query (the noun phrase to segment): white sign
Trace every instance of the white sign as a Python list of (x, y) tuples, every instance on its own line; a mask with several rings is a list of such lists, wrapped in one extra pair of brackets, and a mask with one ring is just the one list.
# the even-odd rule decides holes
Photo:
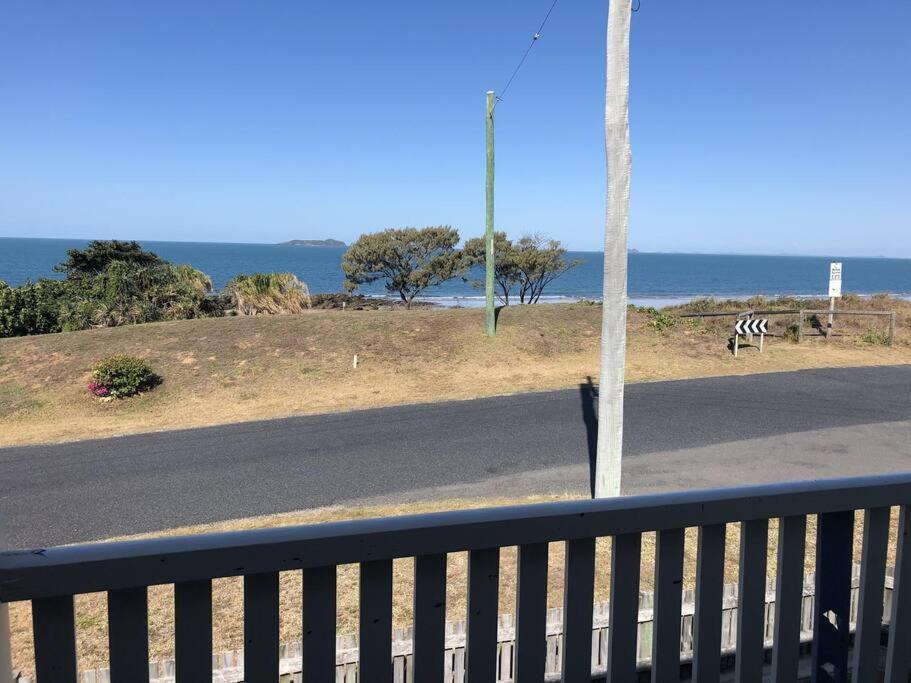
[(830, 265), (829, 291), (828, 296), (838, 298), (842, 297), (842, 263), (838, 262), (832, 262)]

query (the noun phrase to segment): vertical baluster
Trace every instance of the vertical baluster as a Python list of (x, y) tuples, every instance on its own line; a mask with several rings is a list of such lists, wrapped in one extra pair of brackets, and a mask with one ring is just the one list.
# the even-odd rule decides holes
[(885, 574), (890, 518), (890, 508), (885, 507), (865, 510), (864, 518), (864, 534), (862, 550), (860, 579), (854, 648), (853, 680), (858, 681), (874, 680), (878, 671), (880, 657)]
[(336, 675), (336, 606), (337, 574), (335, 566), (304, 569), (302, 573), (303, 593), (302, 680), (306, 683), (334, 683)]
[(112, 683), (140, 683), (149, 679), (148, 612), (147, 587), (139, 587), (108, 592), (108, 605), (110, 676)]
[(611, 683), (628, 683), (636, 678), (636, 656), (638, 625), (639, 585), (641, 550), (641, 533), (630, 533), (616, 536), (612, 538), (610, 605), (607, 664), (608, 668), (607, 680)]
[(244, 683), (275, 683), (279, 677), (279, 574), (275, 572), (265, 573), (244, 576)]
[(898, 540), (892, 597), (892, 604), (885, 675), (885, 683), (907, 683), (911, 674), (911, 634), (911, 544), (909, 522), (911, 511), (911, 505), (903, 505), (900, 510)]
[(849, 644), (849, 620), (853, 542), (854, 512), (850, 510), (819, 515), (818, 519), (815, 587), (814, 624), (814, 640), (812, 664), (813, 681), (847, 683), (847, 656)]
[(36, 676), (39, 683), (75, 683), (77, 678), (74, 608), (73, 596), (64, 596), (32, 600)]
[(542, 682), (545, 675), (548, 560), (548, 545), (544, 543), (520, 546), (518, 550), (517, 584), (516, 645), (516, 683)]
[(11, 645), (11, 633), (8, 604), (0, 601), (0, 682), (5, 683), (11, 683), (12, 662)]
[(779, 519), (775, 609), (774, 616), (774, 646), (772, 664), (773, 682), (778, 683), (791, 683), (797, 680), (798, 672), (800, 637), (800, 622), (803, 592), (805, 556), (806, 524), (806, 516), (792, 516)]
[(415, 683), (439, 683), (444, 677), (446, 593), (446, 554), (419, 556), (415, 558), (413, 647), (413, 666)]
[(490, 683), (494, 678), (497, 666), (497, 631), (498, 609), (499, 559), (499, 548), (469, 551), (468, 579), (467, 629), (465, 654), (466, 662), (466, 683)]
[(700, 527), (698, 534), (693, 657), (693, 678), (700, 683), (718, 683), (720, 679), (720, 662), (724, 573), (724, 559), (726, 526), (723, 524)]
[(566, 683), (591, 681), (592, 629), (595, 563), (595, 538), (569, 540), (565, 544), (565, 564), (564, 613), (562, 679)]
[(684, 533), (684, 528), (657, 531), (656, 548), (653, 636), (652, 649), (652, 682), (679, 680), (680, 669), (681, 615)]
[(175, 584), (175, 678), (178, 683), (194, 683), (212, 678), (212, 580), (199, 580)]
[(393, 568), (392, 560), (375, 560), (361, 563), (360, 568), (359, 667), (359, 683), (391, 683), (393, 670), (391, 654), (392, 632), (392, 590)]
[(768, 519), (745, 521), (741, 523), (739, 591), (737, 622), (737, 646), (735, 666), (735, 678), (738, 683), (752, 683), (761, 680), (764, 657), (764, 618), (768, 541)]

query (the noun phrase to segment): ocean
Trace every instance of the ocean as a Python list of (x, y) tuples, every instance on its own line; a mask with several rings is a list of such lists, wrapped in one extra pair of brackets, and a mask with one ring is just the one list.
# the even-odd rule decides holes
[[(629, 295), (631, 303), (661, 307), (703, 296), (722, 298), (743, 298), (755, 295), (826, 296), (829, 264), (834, 259), (843, 262), (844, 291), (860, 294), (888, 293), (911, 299), (911, 259), (662, 253), (634, 253), (629, 254)], [(237, 273), (291, 271), (308, 284), (312, 292), (339, 292), (344, 284), (339, 262), (345, 249), (248, 244), (143, 241), (143, 246), (172, 262), (189, 264), (207, 273), (212, 278), (214, 289), (220, 289)], [(0, 279), (13, 286), (43, 277), (58, 277), (52, 267), (64, 259), (67, 249), (84, 247), (88, 241), (60, 239), (0, 238)], [(566, 258), (580, 261), (579, 265), (551, 284), (541, 299), (555, 302), (600, 298), (602, 282), (602, 252), (569, 252)], [(474, 306), (483, 304), (483, 292), (458, 279), (428, 290), (423, 298), (444, 305)], [(382, 284), (376, 283), (360, 290), (369, 295), (386, 295)]]

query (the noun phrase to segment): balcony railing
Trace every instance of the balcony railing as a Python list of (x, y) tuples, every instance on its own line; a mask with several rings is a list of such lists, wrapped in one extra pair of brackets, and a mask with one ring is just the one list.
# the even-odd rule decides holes
[[(279, 572), (301, 569), (303, 598), (302, 679), (328, 683), (336, 677), (336, 566), (360, 564), (358, 681), (392, 681), (392, 560), (414, 557), (413, 679), (418, 682), (444, 680), (446, 553), (469, 551), (464, 681), (488, 683), (495, 679), (498, 665), (499, 548), (519, 547), (513, 672), (519, 683), (545, 680), (548, 543), (565, 541), (562, 680), (591, 681), (596, 537), (611, 537), (610, 597), (606, 649), (607, 681), (628, 683), (636, 680), (641, 534), (654, 531), (656, 538), (651, 664), (653, 681), (680, 680), (682, 587), (685, 528), (699, 527), (692, 653), (692, 677), (701, 683), (720, 680), (725, 523), (741, 523), (736, 633), (736, 681), (762, 681), (765, 656), (765, 617), (769, 519), (779, 519), (771, 673), (773, 681), (798, 680), (807, 515), (817, 515), (812, 665), (815, 681), (846, 681), (850, 663), (855, 681), (877, 681), (881, 650), (883, 602), (891, 507), (901, 506), (884, 677), (887, 683), (907, 683), (911, 670), (911, 563), (907, 536), (911, 497), (911, 475), (905, 474), (477, 510), (155, 540), (75, 546), (0, 554), (0, 602), (31, 600), (37, 683), (74, 683), (77, 679), (74, 595), (107, 591), (111, 681), (148, 681), (147, 586), (175, 584), (175, 665), (177, 681), (198, 683), (212, 677), (212, 579), (244, 576), (245, 683), (275, 683), (279, 676)], [(855, 635), (850, 633), (854, 510), (865, 511)]]

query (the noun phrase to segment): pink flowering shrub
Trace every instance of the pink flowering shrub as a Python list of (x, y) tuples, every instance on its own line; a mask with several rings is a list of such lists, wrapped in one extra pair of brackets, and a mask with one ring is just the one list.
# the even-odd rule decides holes
[(111, 396), (110, 388), (100, 383), (94, 381), (88, 382), (88, 389), (91, 394), (96, 397), (102, 398)]
[(154, 374), (150, 365), (144, 359), (123, 355), (114, 355), (96, 362), (92, 370), (92, 378), (88, 385), (88, 390), (92, 396), (100, 398), (126, 398), (150, 389), (160, 382), (160, 378)]

